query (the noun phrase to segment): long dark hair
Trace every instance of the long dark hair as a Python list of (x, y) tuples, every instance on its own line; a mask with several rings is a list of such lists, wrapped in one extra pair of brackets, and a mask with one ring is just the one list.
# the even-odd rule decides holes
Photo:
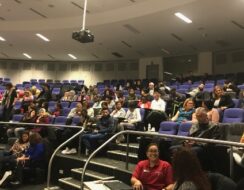
[[(24, 134), (28, 136), (28, 137), (29, 138), (29, 131), (25, 131), (23, 132), (22, 132), (18, 140), (19, 140), (19, 143), (22, 144), (27, 143), (25, 142), (24, 142), (22, 137)], [(28, 141), (30, 140), (28, 139)]]
[(173, 157), (173, 164), (174, 178), (177, 183), (176, 184), (176, 190), (186, 181), (189, 181), (195, 184), (198, 190), (211, 190), (211, 186), (206, 174), (204, 172), (201, 167), (200, 163), (195, 153), (193, 152), (188, 148), (182, 148), (175, 152), (175, 153)]

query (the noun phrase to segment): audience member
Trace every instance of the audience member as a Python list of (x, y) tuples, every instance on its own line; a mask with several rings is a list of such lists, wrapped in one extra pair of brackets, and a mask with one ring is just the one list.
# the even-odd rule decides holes
[[(139, 108), (136, 108), (135, 102), (130, 102), (129, 104), (129, 108), (125, 116), (125, 120), (118, 124), (117, 130), (118, 132), (123, 131), (126, 129), (136, 129), (136, 127), (137, 123), (141, 121), (141, 116)], [(119, 135), (116, 140), (117, 145), (118, 144), (124, 141), (125, 138), (124, 135)]]
[(3, 110), (3, 115), (2, 117), (3, 121), (9, 121), (11, 119), (12, 115), (13, 114), (11, 114), (15, 98), (17, 97), (17, 94), (15, 88), (12, 84), (13, 83), (7, 83), (6, 86), (6, 91), (4, 93), (2, 102)]
[(110, 115), (115, 118), (125, 118), (126, 113), (124, 109), (123, 110), (122, 105), (120, 101), (119, 101), (115, 103), (115, 108)]
[(224, 94), (223, 90), (222, 89), (220, 86), (215, 86), (213, 95), (214, 101), (214, 107), (217, 108), (218, 108), (223, 111), (228, 108), (232, 108), (234, 107), (234, 103), (230, 96), (228, 94)]
[(86, 149), (86, 154), (88, 154), (95, 150), (96, 149), (98, 145), (98, 141), (104, 139), (108, 134), (113, 132), (114, 126), (114, 121), (113, 117), (110, 116), (108, 108), (103, 108), (101, 113), (102, 115), (100, 119), (98, 121), (94, 129), (91, 133), (84, 134), (82, 137), (82, 140), (85, 145)]
[(146, 152), (148, 160), (144, 160), (139, 162), (136, 166), (131, 178), (131, 182), (134, 190), (142, 190), (146, 189), (161, 190), (172, 190), (173, 186), (173, 172), (170, 164), (167, 162), (159, 159), (159, 149), (157, 144), (152, 143), (148, 145), (147, 152)]
[(176, 114), (171, 120), (178, 123), (189, 121), (193, 120), (192, 119), (192, 114), (193, 114), (195, 110), (194, 107), (194, 103), (192, 99), (189, 98), (185, 100), (182, 108), (179, 109)]
[(202, 169), (199, 161), (195, 153), (188, 149), (184, 148), (181, 149), (177, 151), (176, 151), (174, 155), (173, 156), (173, 160), (172, 160), (174, 179), (175, 181), (173, 190), (211, 190), (211, 185), (206, 174)]
[(147, 130), (148, 125), (147, 127), (148, 122), (151, 126), (151, 128), (154, 128), (156, 132), (157, 130), (158, 132), (159, 128), (161, 122), (166, 120), (167, 118), (167, 116), (165, 112), (166, 104), (166, 102), (162, 99), (160, 97), (160, 93), (157, 91), (155, 91), (154, 94), (154, 99), (151, 104), (151, 110), (149, 114), (147, 116), (145, 120), (145, 126)]

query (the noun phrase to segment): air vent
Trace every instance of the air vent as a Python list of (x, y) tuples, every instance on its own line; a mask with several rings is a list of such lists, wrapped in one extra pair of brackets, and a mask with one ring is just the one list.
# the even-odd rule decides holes
[(124, 56), (122, 55), (117, 52), (112, 52), (112, 55), (116, 56), (114, 57), (122, 58)]
[(129, 64), (130, 70), (133, 71), (138, 71), (139, 69), (139, 63), (137, 62), (133, 62)]
[[(78, 8), (82, 10), (84, 10), (84, 7), (83, 7), (76, 3), (72, 1), (71, 0), (71, 4), (72, 4)], [(90, 11), (88, 10), (85, 11), (88, 13), (90, 13)]]
[(2, 21), (7, 20), (3, 17), (0, 17), (1, 22)]
[(67, 64), (63, 63), (60, 63), (59, 66), (59, 71), (67, 71)]
[(231, 45), (230, 43), (222, 40), (218, 40), (217, 39), (216, 44), (222, 47), (227, 47)]
[(55, 64), (53, 63), (48, 63), (47, 68), (48, 71), (55, 71)]
[(132, 47), (130, 44), (124, 41), (121, 41), (121, 43), (122, 43), (126, 46), (130, 48)]
[(48, 53), (48, 57), (52, 58), (50, 59), (55, 59), (55, 57), (49, 54)]
[(221, 54), (217, 54), (216, 57), (216, 64), (219, 65), (226, 64), (227, 62), (227, 58), (226, 54), (222, 53)]
[(94, 66), (94, 71), (102, 71), (103, 67), (103, 64), (99, 63), (96, 63)]
[(130, 31), (131, 32), (135, 34), (140, 34), (141, 32), (137, 29), (131, 25), (130, 24), (126, 24), (122, 26), (124, 27)]
[(50, 8), (54, 8), (56, 6), (52, 4), (48, 4), (49, 9)]
[(239, 63), (237, 62), (241, 63), (239, 62), (244, 62), (244, 51), (239, 51), (237, 52), (233, 52), (232, 55), (232, 61), (235, 63)]
[(118, 71), (126, 71), (127, 69), (127, 63), (118, 63)]
[(114, 71), (114, 63), (108, 63), (104, 66), (107, 66), (105, 67), (106, 71)]
[(42, 63), (36, 63), (35, 65), (35, 69), (39, 71), (42, 71), (43, 69), (44, 64)]
[(14, 0), (16, 3), (20, 4), (23, 3), (19, 0)]
[(181, 42), (183, 41), (183, 39), (177, 35), (173, 33), (171, 33), (171, 36), (177, 40)]
[(71, 71), (78, 71), (79, 69), (79, 64), (77, 63), (73, 63), (75, 64), (71, 64)]
[(6, 53), (2, 52), (1, 51), (1, 55), (2, 55), (7, 58), (9, 58), (9, 57)]
[(6, 70), (7, 68), (7, 64), (4, 62), (0, 62), (0, 69), (2, 70)]
[(92, 53), (91, 55), (96, 58), (99, 58), (96, 54)]
[(25, 62), (23, 65), (23, 70), (31, 70), (31, 63)]
[(145, 56), (145, 54), (143, 52), (139, 51), (136, 52), (141, 56)]
[(12, 62), (10, 65), (10, 69), (13, 70), (18, 70), (19, 68), (19, 63), (15, 62)]
[(38, 11), (32, 8), (28, 9), (39, 16), (41, 16), (42, 18), (46, 18), (48, 17)]
[(88, 63), (83, 63), (82, 66), (83, 71), (90, 71), (90, 66), (92, 66)]
[(238, 27), (238, 28), (243, 29), (244, 29), (244, 26), (237, 22), (233, 20), (231, 20), (231, 23)]

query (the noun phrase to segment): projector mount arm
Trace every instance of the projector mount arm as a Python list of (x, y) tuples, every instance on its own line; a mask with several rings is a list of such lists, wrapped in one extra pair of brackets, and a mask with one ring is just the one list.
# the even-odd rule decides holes
[(81, 32), (82, 31), (86, 30), (85, 29), (86, 19), (87, 5), (87, 0), (84, 0), (84, 5), (83, 16), (83, 20)]

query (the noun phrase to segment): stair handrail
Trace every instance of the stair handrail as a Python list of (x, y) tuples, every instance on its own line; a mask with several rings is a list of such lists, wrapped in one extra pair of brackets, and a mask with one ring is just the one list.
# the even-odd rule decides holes
[(111, 137), (95, 150), (92, 152), (86, 161), (84, 165), (80, 183), (81, 183), (80, 189), (83, 190), (84, 190), (84, 179), (85, 173), (87, 169), (88, 164), (89, 164), (91, 159), (103, 148), (109, 143), (120, 135), (127, 135), (127, 139), (126, 158), (126, 169), (128, 169), (128, 160), (129, 140), (129, 136), (130, 134), (144, 136), (148, 136), (159, 137), (169, 139), (169, 138), (172, 139), (189, 140), (198, 142), (216, 144), (220, 144), (225, 146), (229, 146), (230, 148), (229, 155), (230, 153), (230, 176), (232, 176), (233, 168), (233, 155), (232, 157), (233, 151), (233, 146), (239, 147), (243, 147), (244, 149), (244, 143), (240, 143), (231, 141), (220, 140), (210, 139), (200, 138), (184, 136), (175, 135), (163, 134), (158, 133), (154, 132), (144, 132), (128, 130), (124, 130), (126, 131), (121, 131), (115, 134)]
[[(73, 125), (73, 128), (81, 128), (81, 130), (68, 139), (56, 148), (51, 157), (49, 161), (48, 167), (47, 180), (47, 188), (45, 189), (50, 189), (51, 172), (52, 166), (52, 165), (54, 158), (59, 150), (63, 147), (68, 143), (72, 141), (72, 140), (78, 136), (79, 136), (83, 133), (85, 128), (83, 127), (76, 127), (78, 126), (74, 127)], [(79, 145), (80, 146), (80, 143), (79, 141)], [(79, 147), (79, 149), (81, 148)]]

